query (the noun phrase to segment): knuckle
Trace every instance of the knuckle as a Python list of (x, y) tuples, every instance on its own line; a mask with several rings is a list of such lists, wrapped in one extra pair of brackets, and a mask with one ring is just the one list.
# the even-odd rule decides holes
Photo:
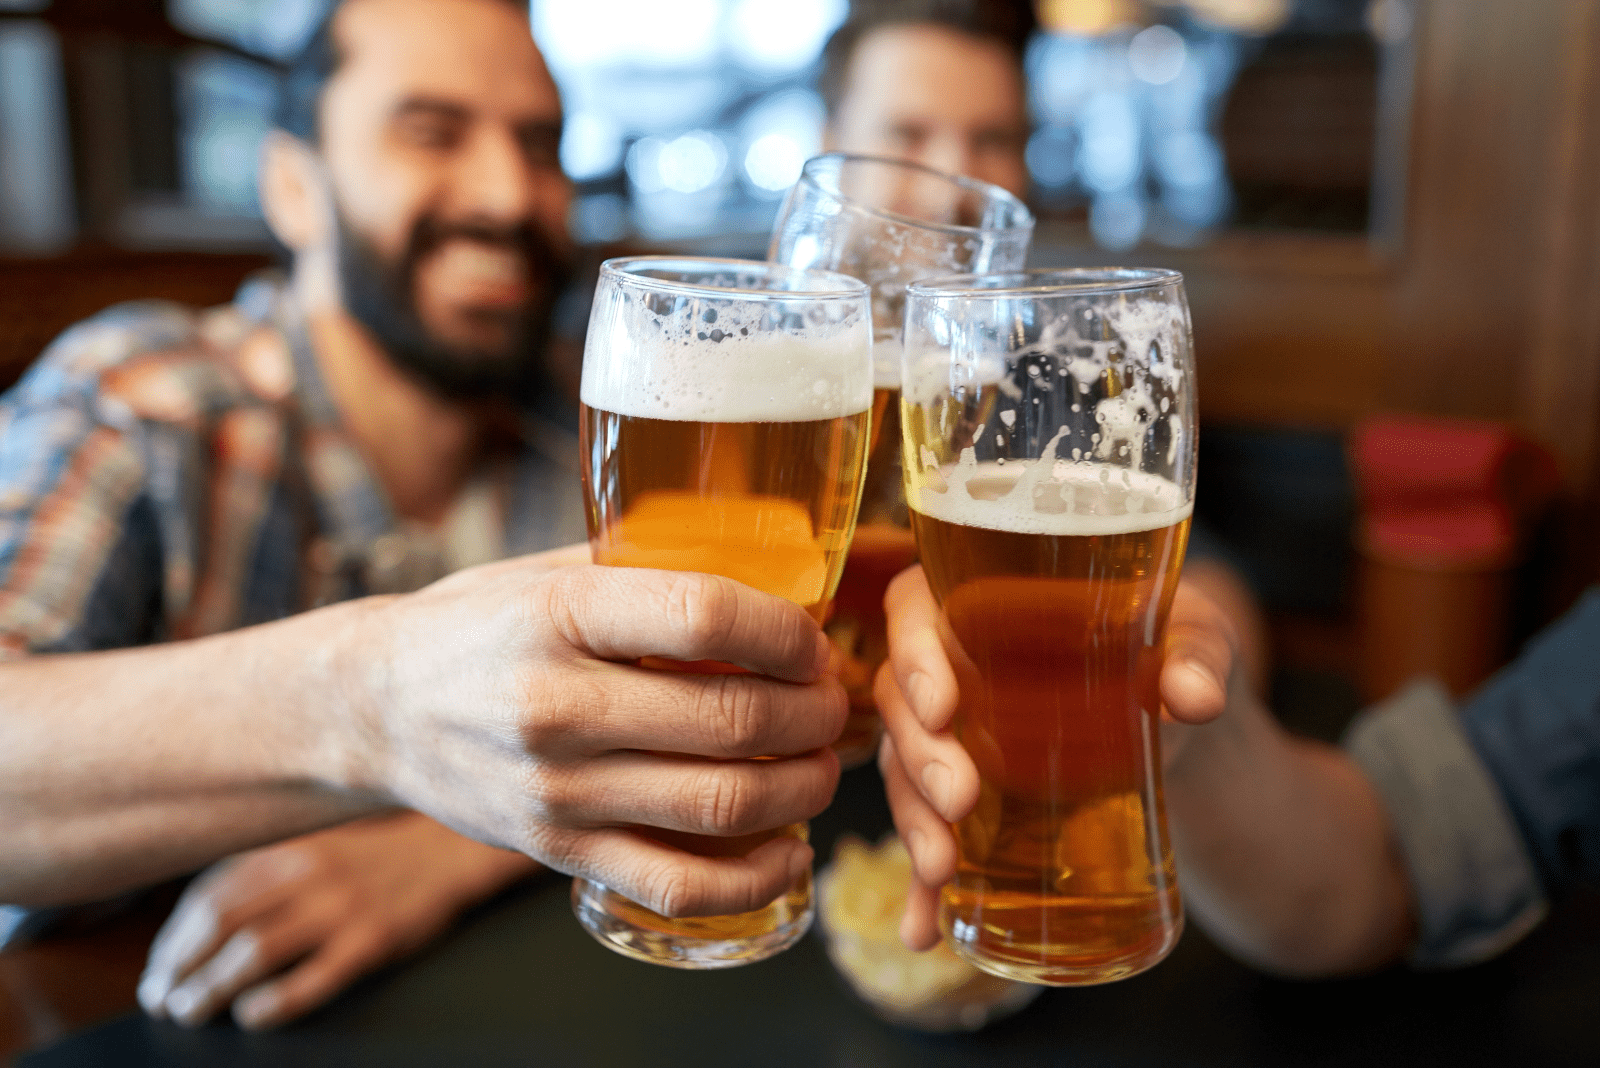
[(616, 697), (599, 676), (583, 670), (565, 670), (558, 679), (540, 678), (531, 683), (518, 712), (517, 735), (521, 747), (530, 754), (537, 755), (569, 751), (588, 737), (591, 725), (607, 722), (614, 713)]
[(746, 769), (729, 766), (713, 768), (705, 773), (703, 781), (696, 791), (699, 800), (698, 823), (701, 829), (711, 834), (734, 834), (747, 830), (757, 805), (754, 788), (744, 773)]
[(663, 860), (652, 865), (644, 874), (642, 881), (650, 907), (661, 915), (671, 918), (686, 916), (699, 909), (703, 898), (703, 893), (690, 872), (677, 864)]
[(517, 807), (513, 825), (518, 845), (528, 842), (551, 825), (558, 824), (571, 787), (562, 773), (548, 762), (530, 759), (519, 764), (512, 786)]
[(582, 567), (561, 569), (541, 575), (528, 585), (524, 599), (525, 611), (534, 632), (552, 630), (559, 639), (571, 648), (582, 648), (585, 644), (578, 616), (580, 607), (588, 602), (596, 581), (593, 569)]
[(559, 830), (535, 819), (525, 821), (519, 848), (552, 869), (567, 874), (575, 874), (579, 869), (584, 855), (582, 845), (584, 841), (584, 835)]
[(723, 646), (737, 625), (739, 594), (730, 580), (717, 576), (683, 572), (671, 574), (663, 591), (663, 608), (668, 624), (680, 631), (692, 649), (708, 649)]
[(570, 826), (579, 822), (586, 807), (587, 795), (573, 773), (542, 766), (531, 767), (525, 779), (524, 802), (528, 818), (538, 827)]
[(768, 706), (765, 690), (748, 677), (735, 675), (709, 676), (701, 693), (700, 721), (705, 736), (720, 752), (733, 756), (760, 756), (759, 747), (764, 740)]

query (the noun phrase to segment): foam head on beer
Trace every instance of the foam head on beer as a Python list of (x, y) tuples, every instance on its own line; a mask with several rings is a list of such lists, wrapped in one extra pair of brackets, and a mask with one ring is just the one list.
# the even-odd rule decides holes
[[(720, 275), (697, 276), (690, 292), (651, 288), (652, 281), (679, 284), (672, 276), (684, 274), (669, 262), (637, 276), (636, 289), (619, 289), (598, 295), (593, 309), (580, 386), (581, 401), (590, 407), (636, 417), (705, 422), (794, 422), (852, 415), (869, 409), (872, 395), (871, 323), (856, 299), (832, 308), (811, 298), (809, 287), (832, 285), (854, 294), (857, 282), (835, 275), (772, 268), (758, 276), (743, 276), (734, 268)], [(794, 286), (757, 294), (755, 286)]]
[(591, 539), (598, 563), (715, 572), (794, 601), (821, 616), (834, 589), (855, 518), (873, 394), (872, 332), (866, 285), (847, 276), (738, 261), (672, 261), (644, 258), (606, 267), (592, 313), (581, 382)]

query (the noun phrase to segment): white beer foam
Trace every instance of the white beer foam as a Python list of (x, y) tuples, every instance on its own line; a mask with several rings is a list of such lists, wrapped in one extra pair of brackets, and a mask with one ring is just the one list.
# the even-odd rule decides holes
[(1083, 464), (1048, 458), (1032, 461), (974, 463), (968, 449), (959, 464), (942, 467), (936, 480), (930, 471), (909, 505), (921, 514), (954, 524), (1020, 534), (1080, 536), (1134, 533), (1173, 526), (1191, 515), (1193, 504), (1178, 485), (1159, 476), (1106, 464)]
[(727, 334), (717, 341), (668, 336), (647, 343), (634, 337), (621, 316), (610, 323), (609, 337), (591, 338), (582, 369), (580, 396), (585, 405), (619, 415), (681, 421), (720, 422), (800, 422), (854, 415), (870, 408), (874, 381), (871, 336), (866, 324), (837, 326), (818, 334), (775, 333)]

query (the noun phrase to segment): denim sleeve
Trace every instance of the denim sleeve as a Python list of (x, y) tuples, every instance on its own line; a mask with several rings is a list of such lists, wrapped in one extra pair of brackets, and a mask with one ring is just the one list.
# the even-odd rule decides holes
[(1541, 920), (1547, 908), (1544, 890), (1507, 800), (1490, 769), (1475, 751), (1447, 694), (1433, 682), (1416, 682), (1363, 715), (1347, 733), (1343, 745), (1374, 785), (1387, 811), (1416, 899), (1419, 931), (1410, 959), (1418, 967), (1443, 968), (1471, 964), (1494, 956), (1521, 938)]
[(1592, 589), (1569, 614), (1536, 637), (1514, 663), (1499, 673), (1468, 701), (1461, 720), (1467, 737), (1499, 785), (1548, 893), (1554, 898), (1578, 886), (1600, 884), (1600, 589)]

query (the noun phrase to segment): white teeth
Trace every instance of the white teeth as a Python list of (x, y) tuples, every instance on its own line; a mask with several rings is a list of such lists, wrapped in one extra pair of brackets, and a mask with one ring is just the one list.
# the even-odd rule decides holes
[(514, 251), (488, 246), (477, 242), (453, 241), (440, 250), (441, 266), (446, 270), (469, 279), (501, 283), (510, 283), (522, 280), (525, 274), (523, 257)]

